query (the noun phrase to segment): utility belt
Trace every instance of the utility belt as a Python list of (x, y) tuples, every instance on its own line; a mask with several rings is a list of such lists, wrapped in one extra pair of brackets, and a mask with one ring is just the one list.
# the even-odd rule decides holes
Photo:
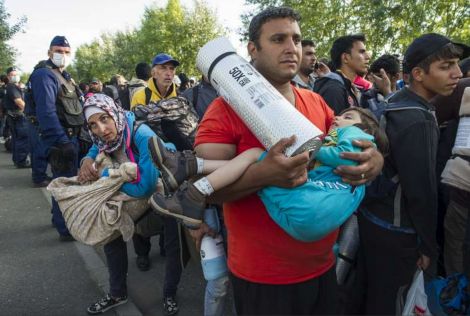
[(78, 136), (80, 132), (80, 127), (63, 127), (66, 134), (69, 138), (75, 137), (79, 137)]
[(18, 110), (7, 110), (7, 116), (11, 118), (13, 121), (17, 121), (22, 119), (24, 116), (23, 112), (22, 112)]
[[(63, 128), (66, 134), (69, 138), (76, 137), (79, 135), (81, 127), (65, 127), (62, 125)], [(39, 127), (39, 122), (36, 116), (27, 116), (28, 121), (36, 127)]]
[(36, 126), (40, 125), (39, 124), (39, 123), (36, 117), (34, 116), (26, 116), (27, 120), (32, 124)]

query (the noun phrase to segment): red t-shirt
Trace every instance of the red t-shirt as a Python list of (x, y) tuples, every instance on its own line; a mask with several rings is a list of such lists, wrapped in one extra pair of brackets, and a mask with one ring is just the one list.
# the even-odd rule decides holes
[[(330, 269), (334, 265), (333, 245), (337, 238), (337, 229), (318, 242), (304, 242), (298, 241), (288, 235), (271, 219), (258, 195), (255, 193), (237, 201), (224, 204), (224, 218), (228, 233), (228, 264), (231, 271), (235, 276), (255, 283), (274, 284), (289, 284), (302, 282), (318, 276)], [(257, 147), (264, 148), (261, 144), (227, 103), (220, 96), (210, 105), (198, 129), (195, 146), (205, 143), (212, 143), (235, 144), (237, 154), (250, 148)], [(296, 99), (296, 108), (325, 133), (332, 122), (334, 113), (320, 96), (305, 89), (298, 89), (293, 87)]]

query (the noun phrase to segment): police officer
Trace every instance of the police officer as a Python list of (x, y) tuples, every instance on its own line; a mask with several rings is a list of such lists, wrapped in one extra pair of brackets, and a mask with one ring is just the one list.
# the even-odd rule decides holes
[[(71, 177), (77, 175), (78, 157), (78, 148), (77, 135), (84, 121), (80, 99), (81, 94), (77, 86), (65, 70), (71, 59), (71, 50), (68, 40), (63, 36), (56, 36), (52, 39), (48, 52), (48, 60), (38, 63), (30, 78), (32, 102), (28, 102), (28, 109), (27, 113), (38, 125), (41, 141), (49, 161), (54, 178), (61, 177)], [(57, 202), (52, 197), (52, 221), (60, 236), (60, 241), (69, 241), (73, 240), (66, 226)]]
[(17, 168), (29, 168), (30, 164), (28, 160), (29, 148), (28, 137), (25, 117), (23, 112), (25, 105), (23, 92), (19, 85), (20, 81), (20, 75), (18, 70), (14, 67), (7, 68), (7, 75), (9, 82), (6, 87), (6, 95), (4, 99), (4, 106), (7, 111), (7, 115), (8, 125), (10, 129), (12, 140), (11, 139), (12, 149), (12, 160)]

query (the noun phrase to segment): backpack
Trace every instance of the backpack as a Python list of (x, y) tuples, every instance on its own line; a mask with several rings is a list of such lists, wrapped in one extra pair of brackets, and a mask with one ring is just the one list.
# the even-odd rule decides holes
[(198, 122), (198, 116), (185, 98), (177, 96), (172, 98), (161, 100), (155, 103), (151, 101), (147, 106), (139, 105), (133, 109), (136, 119), (138, 125), (144, 123), (150, 127), (163, 141), (173, 143), (178, 150), (191, 150), (194, 143), (195, 135)]
[(106, 85), (103, 89), (103, 91), (102, 92), (113, 99), (116, 104), (121, 107), (122, 107), (122, 104), (119, 96), (119, 92), (117, 87), (113, 85)]
[(124, 110), (130, 111), (130, 105), (131, 107), (130, 94), (129, 87), (126, 83), (126, 85), (119, 86), (118, 91), (119, 99)]
[(425, 290), (428, 297), (428, 306), (431, 313), (436, 316), (453, 315), (465, 315), (470, 304), (470, 299), (468, 291), (467, 293), (468, 279), (464, 274), (457, 273), (449, 276), (446, 278), (436, 278), (425, 284)]

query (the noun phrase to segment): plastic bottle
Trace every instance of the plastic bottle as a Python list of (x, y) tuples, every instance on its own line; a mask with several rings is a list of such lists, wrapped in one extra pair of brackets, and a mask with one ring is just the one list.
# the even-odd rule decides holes
[(201, 263), (204, 276), (207, 281), (214, 280), (228, 274), (228, 270), (226, 260), (226, 256), (224, 246), (224, 241), (222, 236), (220, 233), (220, 227), (216, 208), (210, 207), (205, 210), (204, 221), (208, 226), (217, 232), (217, 234), (215, 238), (205, 235), (202, 240), (200, 253), (201, 257)]

